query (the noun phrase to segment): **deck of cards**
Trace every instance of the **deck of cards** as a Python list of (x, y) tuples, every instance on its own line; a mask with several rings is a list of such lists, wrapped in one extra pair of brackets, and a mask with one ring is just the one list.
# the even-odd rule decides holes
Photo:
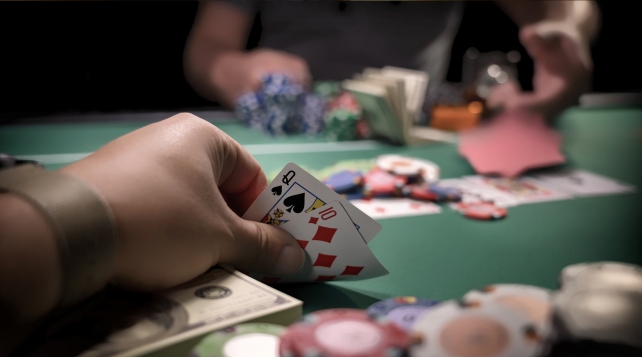
[(284, 276), (272, 276), (250, 272), (251, 277), (266, 283), (320, 282), (338, 280), (358, 280), (372, 278), (389, 273), (372, 253), (367, 245), (381, 230), (382, 226), (338, 194), (294, 163), (288, 163), (272, 182), (259, 196), (243, 216), (244, 219), (275, 225), (285, 230), (294, 236), (306, 253), (306, 261), (303, 268), (297, 273)]

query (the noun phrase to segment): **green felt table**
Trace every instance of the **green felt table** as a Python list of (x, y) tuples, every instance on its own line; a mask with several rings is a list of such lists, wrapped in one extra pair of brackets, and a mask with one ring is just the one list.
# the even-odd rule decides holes
[[(276, 286), (284, 292), (304, 301), (304, 312), (337, 307), (365, 308), (381, 299), (402, 295), (411, 295), (441, 300), (459, 297), (469, 289), (492, 283), (520, 283), (555, 288), (560, 270), (570, 264), (587, 261), (610, 260), (642, 264), (642, 196), (636, 193), (531, 204), (510, 208), (507, 219), (491, 222), (470, 220), (447, 208), (435, 215), (382, 219), (383, 231), (368, 245), (391, 274), (364, 281)], [(572, 108), (562, 115), (557, 125), (564, 137), (564, 151), (568, 158), (568, 166), (584, 169), (642, 187), (642, 110), (633, 108), (597, 109)], [(397, 147), (373, 141), (335, 143), (299, 136), (272, 138), (246, 128), (231, 118), (220, 120), (220, 114), (214, 123), (250, 150), (267, 172), (274, 172), (290, 161), (312, 169), (321, 169), (342, 160), (370, 159), (387, 152), (424, 158), (440, 165), (443, 178), (457, 177), (474, 173), (470, 165), (457, 154), (456, 144), (441, 144), (413, 147)], [(56, 169), (93, 151), (111, 140), (146, 124), (142, 122), (89, 123), (0, 126), (0, 152), (43, 160), (49, 169)]]

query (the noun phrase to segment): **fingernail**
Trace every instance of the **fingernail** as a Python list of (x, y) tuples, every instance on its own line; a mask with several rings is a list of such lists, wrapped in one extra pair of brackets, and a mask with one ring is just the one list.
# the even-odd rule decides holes
[(305, 254), (302, 248), (286, 245), (283, 249), (273, 271), (273, 274), (280, 275), (292, 274), (298, 272), (302, 267), (304, 263), (305, 259)]

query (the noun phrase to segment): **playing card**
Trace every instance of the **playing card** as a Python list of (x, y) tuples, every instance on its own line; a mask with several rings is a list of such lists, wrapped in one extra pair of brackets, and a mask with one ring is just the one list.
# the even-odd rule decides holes
[(468, 159), (476, 172), (486, 175), (497, 174), (507, 177), (516, 177), (523, 172), (530, 169), (558, 165), (564, 163), (565, 159), (560, 150), (562, 139), (559, 133), (549, 127), (541, 116), (523, 111), (517, 111), (504, 112), (488, 123), (482, 124), (470, 130), (461, 133), (459, 148), (460, 154)]
[(503, 207), (508, 207), (517, 205), (519, 202), (514, 198), (478, 184), (470, 180), (462, 179), (445, 179), (439, 181), (439, 186), (456, 188), (462, 192), (462, 197), (461, 202), (468, 203), (487, 201), (492, 201), (496, 206)]
[(405, 198), (401, 198), (397, 199), (382, 199), (354, 200), (350, 202), (373, 219), (381, 219), (398, 217), (435, 214), (441, 212), (441, 208), (437, 205), (431, 202), (423, 202)]
[(548, 185), (553, 186), (562, 190), (575, 196), (589, 196), (628, 193), (635, 192), (636, 188), (634, 186), (618, 182), (609, 178), (592, 173), (584, 170), (573, 169), (552, 173), (533, 175), (533, 177), (542, 181)]
[(371, 278), (387, 274), (388, 272), (376, 258), (358, 233), (348, 214), (340, 202), (333, 201), (316, 210), (298, 216), (280, 227), (294, 236), (306, 252), (306, 260), (303, 268), (297, 273), (280, 277), (254, 273), (249, 273), (251, 277), (266, 283), (321, 282), (339, 280), (359, 280)]
[(344, 206), (346, 211), (366, 243), (370, 242), (381, 230), (382, 226), (318, 180), (294, 163), (288, 163), (260, 195), (243, 216), (244, 219), (262, 222), (280, 226), (300, 215), (308, 213), (332, 201), (338, 201)]
[(504, 199), (508, 201), (512, 200), (518, 204), (534, 203), (539, 202), (559, 200), (572, 199), (572, 196), (561, 191), (551, 188), (532, 178), (525, 177), (513, 179), (479, 176), (466, 176), (465, 179), (469, 181), (474, 185), (478, 186), (483, 197), (494, 200), (497, 199)]

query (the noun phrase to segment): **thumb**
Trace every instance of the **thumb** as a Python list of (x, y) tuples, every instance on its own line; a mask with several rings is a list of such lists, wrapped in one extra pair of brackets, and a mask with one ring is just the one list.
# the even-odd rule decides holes
[(221, 252), (221, 263), (230, 264), (237, 268), (268, 274), (279, 275), (293, 274), (302, 268), (305, 261), (305, 253), (294, 237), (284, 230), (272, 225), (244, 220), (239, 218), (238, 227), (234, 233), (233, 242), (228, 252)]

